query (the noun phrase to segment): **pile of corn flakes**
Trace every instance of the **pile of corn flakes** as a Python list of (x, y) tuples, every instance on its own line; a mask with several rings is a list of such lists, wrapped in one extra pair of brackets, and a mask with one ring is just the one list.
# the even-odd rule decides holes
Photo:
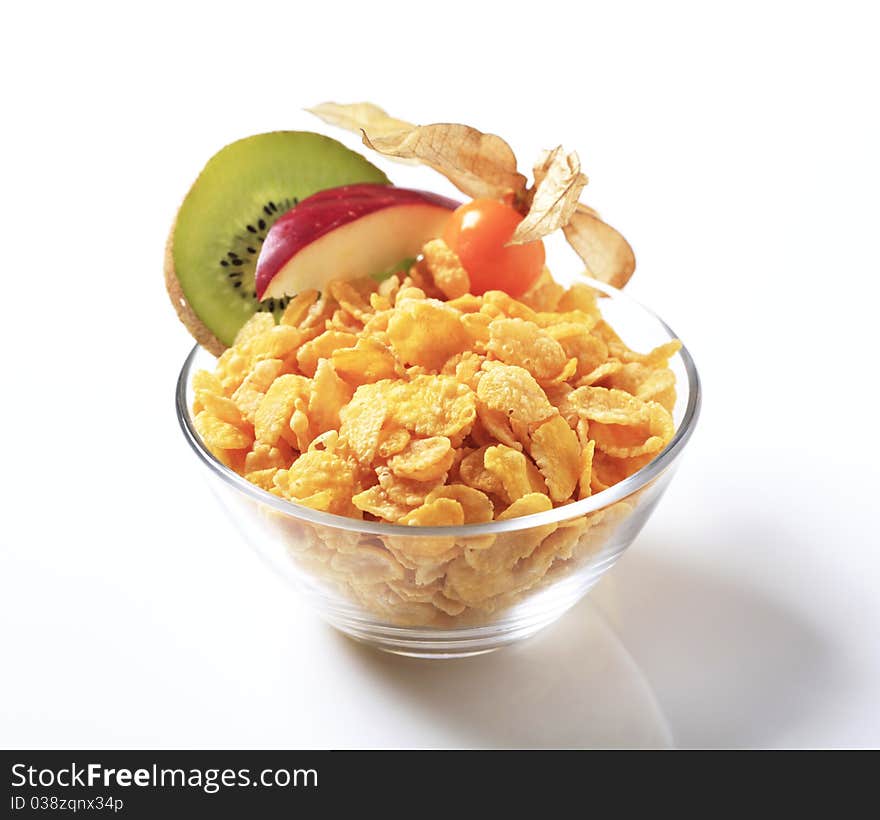
[[(666, 447), (674, 433), (675, 378), (667, 362), (681, 346), (673, 341), (642, 355), (628, 348), (601, 316), (594, 290), (580, 283), (566, 290), (545, 273), (519, 301), (500, 291), (471, 295), (468, 274), (442, 240), (432, 240), (404, 279), (334, 281), (324, 293), (303, 292), (291, 301), (277, 326), (271, 313), (257, 313), (218, 360), (216, 370), (194, 375), (194, 423), (207, 448), (225, 465), (274, 495), (328, 513), (413, 527), (476, 524), (542, 512), (604, 490), (637, 471)], [(396, 620), (429, 624), (438, 612), (454, 618), (469, 608), (493, 610), (499, 601), (538, 582), (555, 559), (567, 560), (581, 530), (562, 524), (504, 535), (468, 539), (392, 536), (359, 544), (331, 544), (323, 562), (350, 581), (360, 602)]]

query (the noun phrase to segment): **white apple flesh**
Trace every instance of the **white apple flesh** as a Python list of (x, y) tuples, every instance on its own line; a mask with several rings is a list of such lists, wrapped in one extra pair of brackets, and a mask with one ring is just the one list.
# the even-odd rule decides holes
[(278, 220), (271, 228), (262, 247), (256, 269), (257, 297), (262, 300), (292, 295), (307, 289), (323, 290), (332, 279), (353, 279), (381, 273), (405, 258), (416, 256), (426, 242), (441, 235), (445, 223), (458, 203), (432, 193), (372, 184), (359, 184), (323, 191), (302, 201)]

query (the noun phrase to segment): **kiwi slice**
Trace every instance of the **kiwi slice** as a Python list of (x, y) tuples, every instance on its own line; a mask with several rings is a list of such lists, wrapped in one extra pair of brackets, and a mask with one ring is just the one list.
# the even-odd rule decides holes
[(231, 345), (238, 330), (256, 311), (282, 312), (290, 298), (257, 301), (254, 285), (254, 271), (262, 243), (273, 222), (302, 199), (318, 191), (352, 183), (368, 182), (390, 184), (385, 174), (360, 155), (331, 138), (311, 132), (279, 131), (252, 136), (227, 145), (209, 160), (182, 203), (168, 239), (165, 257), (165, 283), (178, 315), (199, 343), (217, 355)]

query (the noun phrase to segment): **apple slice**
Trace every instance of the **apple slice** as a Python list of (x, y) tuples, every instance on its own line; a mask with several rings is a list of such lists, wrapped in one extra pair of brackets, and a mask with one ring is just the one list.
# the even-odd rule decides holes
[(459, 203), (433, 193), (378, 184), (357, 184), (324, 190), (304, 199), (276, 221), (267, 234), (257, 261), (255, 279), (258, 299), (278, 298), (313, 288), (321, 291), (329, 280), (341, 278), (358, 278), (383, 272), (404, 258), (417, 256), (426, 241), (440, 236), (447, 219)]

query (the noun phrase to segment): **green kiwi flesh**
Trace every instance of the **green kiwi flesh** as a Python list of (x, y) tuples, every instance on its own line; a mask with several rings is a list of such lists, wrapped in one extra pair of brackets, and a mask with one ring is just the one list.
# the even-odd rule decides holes
[(254, 271), (262, 242), (274, 221), (302, 199), (320, 190), (361, 182), (389, 183), (385, 174), (360, 155), (331, 138), (311, 132), (278, 131), (249, 137), (226, 146), (210, 159), (188, 193), (179, 210), (166, 253), (166, 283), (178, 313), (198, 341), (217, 354), (232, 343), (238, 330), (256, 311), (282, 312), (290, 298), (257, 301), (254, 289)]

